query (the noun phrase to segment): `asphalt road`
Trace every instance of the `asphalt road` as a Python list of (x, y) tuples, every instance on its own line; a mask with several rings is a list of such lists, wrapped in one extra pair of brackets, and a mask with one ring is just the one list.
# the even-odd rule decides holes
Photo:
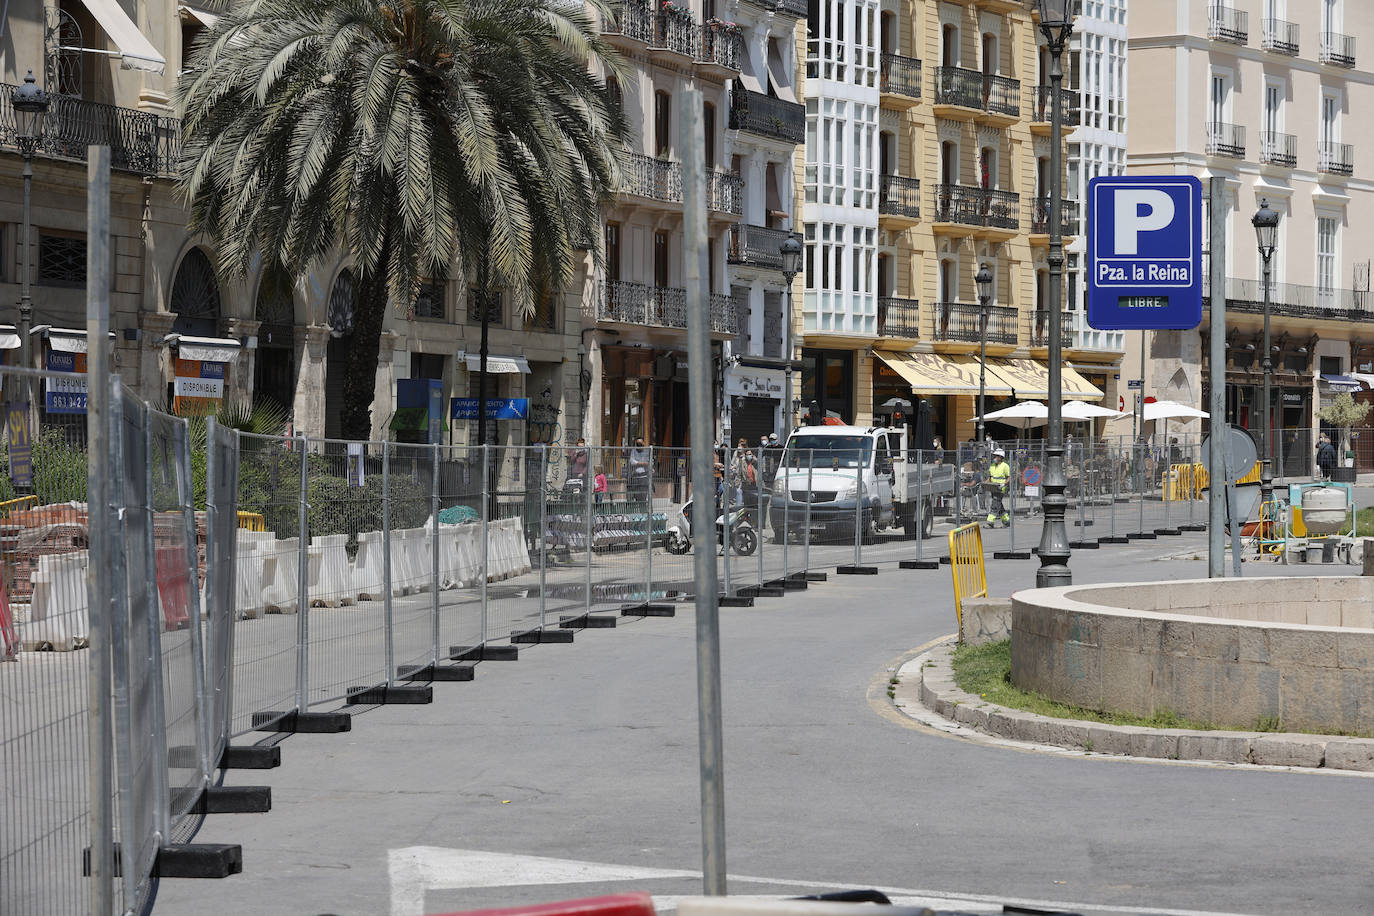
[[(1367, 864), (1374, 779), (1324, 772), (1259, 770), (1047, 755), (935, 735), (900, 717), (884, 696), (888, 673), (909, 651), (954, 630), (949, 570), (900, 572), (887, 561), (878, 577), (835, 577), (804, 592), (722, 612), (728, 864), (733, 894), (785, 894), (832, 886), (878, 886), (949, 909), (995, 913), (994, 901), (1061, 902), (1084, 912), (1368, 913), (1374, 910), (1374, 879)], [(229, 772), (226, 784), (271, 784), (275, 809), (267, 815), (211, 815), (195, 840), (242, 843), (245, 873), (223, 881), (163, 881), (155, 914), (415, 914), (553, 900), (633, 888), (650, 890), (664, 901), (701, 888), (693, 608), (682, 604), (676, 618), (622, 622), (618, 629), (580, 632), (574, 645), (525, 648), (518, 663), (484, 662), (472, 683), (438, 684), (432, 706), (376, 708), (355, 716), (350, 734), (288, 737), (280, 770)], [(1193, 535), (1075, 553), (1075, 581), (1160, 580), (1205, 576), (1206, 562), (1161, 555), (1205, 556), (1205, 535)], [(1001, 561), (988, 570), (994, 594), (1033, 585), (1034, 561)], [(1348, 567), (1297, 568), (1299, 572), (1338, 574)], [(1246, 575), (1286, 572), (1254, 566)]]

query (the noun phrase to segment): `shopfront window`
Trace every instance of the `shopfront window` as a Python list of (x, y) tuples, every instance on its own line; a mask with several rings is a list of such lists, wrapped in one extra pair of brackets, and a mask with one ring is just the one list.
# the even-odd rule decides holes
[(820, 414), (812, 418), (813, 425), (820, 425), (827, 418), (833, 422), (837, 419), (846, 424), (854, 422), (853, 382), (854, 376), (854, 355), (852, 351), (832, 350), (803, 350), (802, 388), (803, 414), (809, 413), (813, 404), (819, 407)]

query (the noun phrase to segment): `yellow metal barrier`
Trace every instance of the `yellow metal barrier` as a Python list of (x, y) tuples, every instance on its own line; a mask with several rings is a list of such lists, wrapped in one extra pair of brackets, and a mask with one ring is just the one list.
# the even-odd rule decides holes
[(239, 511), (237, 514), (237, 528), (260, 532), (265, 531), (265, 518), (261, 514)]
[(0, 503), (0, 517), (6, 516), (12, 511), (22, 508), (22, 504), (27, 503), (37, 505), (38, 499), (36, 495), (31, 494), (22, 496), (6, 501)]
[(957, 622), (962, 633), (962, 604), (965, 599), (984, 597), (988, 595), (983, 547), (980, 526), (976, 522), (956, 528), (949, 532), (948, 538)]

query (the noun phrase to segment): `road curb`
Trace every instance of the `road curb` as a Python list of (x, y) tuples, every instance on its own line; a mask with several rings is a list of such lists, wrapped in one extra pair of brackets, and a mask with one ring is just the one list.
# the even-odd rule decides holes
[(997, 738), (1105, 755), (1249, 765), (1298, 767), (1374, 772), (1374, 739), (1289, 733), (1160, 729), (1053, 718), (998, 706), (960, 689), (954, 681), (951, 659), (955, 644), (952, 640), (912, 658), (901, 667), (895, 699), (899, 710), (910, 716), (902, 707), (917, 704), (947, 720)]

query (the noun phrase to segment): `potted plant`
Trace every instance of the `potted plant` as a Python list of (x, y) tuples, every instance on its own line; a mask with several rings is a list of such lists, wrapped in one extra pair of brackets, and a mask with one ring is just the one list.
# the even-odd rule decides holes
[(1365, 421), (1372, 407), (1369, 403), (1356, 402), (1350, 393), (1340, 393), (1325, 407), (1321, 408), (1318, 414), (1323, 423), (1337, 428), (1340, 432), (1340, 441), (1336, 443), (1337, 453), (1343, 457), (1338, 466), (1332, 469), (1332, 481), (1355, 483), (1356, 475), (1351, 428)]

